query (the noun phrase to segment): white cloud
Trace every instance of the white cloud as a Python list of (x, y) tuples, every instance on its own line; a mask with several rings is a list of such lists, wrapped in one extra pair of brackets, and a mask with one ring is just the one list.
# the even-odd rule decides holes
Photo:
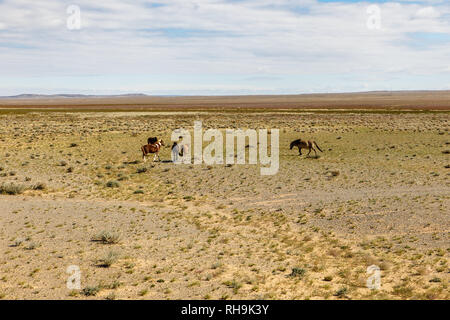
[[(415, 34), (435, 34), (450, 35), (450, 6), (448, 2), (434, 1), (391, 3), (380, 4), (382, 30), (370, 30), (366, 27), (368, 3), (319, 3), (314, 0), (281, 0), (277, 1), (259, 0), (228, 1), (222, 0), (164, 0), (161, 6), (150, 6), (160, 1), (134, 0), (100, 0), (94, 1), (78, 0), (73, 3), (81, 7), (82, 29), (78, 31), (67, 31), (66, 24), (68, 3), (54, 0), (29, 1), (23, 0), (5, 0), (0, 3), (0, 69), (3, 76), (41, 77), (101, 75), (131, 75), (154, 76), (164, 74), (179, 75), (242, 75), (269, 74), (291, 76), (330, 75), (337, 74), (360, 78), (369, 83), (365, 76), (383, 80), (396, 73), (406, 77), (405, 86), (411, 85), (406, 78), (410, 75), (432, 75), (443, 72), (449, 74), (442, 66), (449, 65), (450, 49), (447, 38), (435, 37), (433, 42), (415, 38)], [(343, 82), (323, 85), (329, 87), (346, 89), (348, 83)], [(186, 89), (181, 84), (171, 82), (158, 85)], [(305, 83), (301, 85), (305, 91), (312, 89)], [(231, 87), (218, 83), (215, 88)], [(199, 90), (206, 88), (198, 83)], [(252, 84), (249, 88), (258, 87)]]

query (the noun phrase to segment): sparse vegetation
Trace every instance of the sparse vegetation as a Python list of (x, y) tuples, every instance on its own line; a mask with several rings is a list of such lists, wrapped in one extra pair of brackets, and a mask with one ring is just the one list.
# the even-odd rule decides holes
[(98, 234), (92, 238), (92, 241), (96, 241), (100, 242), (104, 244), (115, 244), (119, 243), (120, 239), (120, 234), (116, 233), (117, 232), (106, 231), (102, 231), (102, 232)]
[(0, 185), (0, 194), (11, 195), (16, 195), (21, 194), (27, 189), (26, 186), (20, 184), (6, 183), (5, 183)]
[(112, 266), (118, 259), (118, 255), (117, 253), (113, 251), (109, 251), (105, 256), (97, 261), (97, 265), (100, 267), (108, 268)]
[[(0, 265), (0, 284), (8, 298), (86, 298), (123, 299), (144, 297), (155, 299), (449, 299), (447, 275), (448, 266), (447, 231), (448, 196), (445, 192), (448, 178), (447, 155), (441, 152), (450, 146), (447, 130), (449, 118), (448, 113), (346, 112), (318, 112), (300, 113), (296, 110), (268, 115), (259, 110), (232, 112), (224, 109), (223, 114), (184, 114), (83, 112), (64, 113), (40, 112), (3, 115), (0, 120), (2, 130), (0, 184), (0, 209), (2, 261)], [(201, 118), (205, 128), (280, 128), (280, 171), (274, 176), (261, 176), (257, 165), (175, 165), (169, 162), (170, 148), (162, 148), (160, 162), (140, 162), (139, 148), (151, 134), (169, 141), (172, 128), (186, 126)], [(289, 142), (299, 137), (316, 140), (324, 152), (318, 157), (298, 156), (298, 151), (289, 149)], [(66, 276), (64, 268), (72, 264), (79, 265), (82, 275), (82, 285), (97, 284), (80, 290), (68, 291), (64, 284)], [(370, 265), (378, 265), (382, 272), (382, 290), (366, 289), (367, 269)], [(73, 140), (82, 135), (82, 141), (73, 147)]]

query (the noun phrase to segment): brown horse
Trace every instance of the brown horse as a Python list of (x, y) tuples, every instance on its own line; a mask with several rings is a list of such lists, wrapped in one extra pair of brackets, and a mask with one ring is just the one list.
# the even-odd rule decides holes
[(164, 141), (161, 139), (159, 139), (156, 143), (150, 144), (145, 145), (141, 147), (141, 150), (143, 154), (143, 161), (146, 162), (146, 156), (153, 153), (154, 155), (153, 161), (155, 161), (156, 157), (158, 157), (158, 160), (161, 161), (159, 156), (159, 152), (162, 146), (165, 146)]
[(303, 141), (302, 139), (299, 139), (292, 141), (290, 145), (290, 150), (294, 149), (292, 148), (294, 147), (298, 147), (300, 157), (302, 154), (301, 149), (309, 149), (308, 156), (311, 152), (312, 149), (315, 153), (315, 154), (317, 158), (317, 153), (314, 147), (315, 146), (321, 152), (323, 152), (320, 148), (315, 141)]

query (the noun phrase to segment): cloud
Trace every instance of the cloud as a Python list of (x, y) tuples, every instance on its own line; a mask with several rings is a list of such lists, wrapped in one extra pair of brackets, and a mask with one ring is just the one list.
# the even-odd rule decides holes
[[(172, 0), (158, 1), (136, 0), (78, 0), (74, 2), (50, 0), (32, 2), (24, 0), (5, 0), (0, 3), (0, 81), (6, 77), (18, 77), (22, 79), (34, 79), (49, 88), (55, 87), (56, 77), (66, 77), (68, 89), (80, 89), (86, 78), (96, 79), (98, 75), (113, 79), (140, 79), (149, 86), (139, 85), (141, 89), (148, 91), (160, 90), (205, 91), (211, 82), (211, 89), (234, 91), (243, 88), (266, 91), (275, 85), (277, 90), (321, 91), (320, 79), (311, 86), (306, 78), (321, 76), (323, 90), (351, 90), (366, 83), (381, 87), (395, 73), (402, 77), (401, 87), (412, 88), (418, 85), (413, 75), (438, 79), (437, 74), (449, 77), (449, 71), (441, 66), (449, 65), (450, 47), (445, 37), (424, 43), (427, 34), (450, 35), (450, 4), (445, 1), (408, 1), (380, 3), (381, 30), (367, 29), (367, 2), (324, 2), (313, 0), (279, 0), (275, 2), (266, 0)], [(68, 30), (66, 26), (68, 17), (66, 10), (72, 3), (81, 8), (81, 30)], [(187, 86), (173, 79), (179, 78), (188, 81), (194, 74), (203, 77), (204, 81)], [(112, 88), (134, 88), (110, 80)], [(162, 75), (172, 75), (165, 83), (155, 84)], [(286, 82), (281, 81), (267, 82), (268, 77), (285, 78)], [(225, 76), (234, 76), (235, 83), (226, 83)], [(5, 83), (0, 90), (11, 90)], [(433, 85), (439, 90), (439, 84), (433, 79)], [(287, 79), (294, 81), (290, 86)], [(38, 81), (44, 77), (47, 82)]]

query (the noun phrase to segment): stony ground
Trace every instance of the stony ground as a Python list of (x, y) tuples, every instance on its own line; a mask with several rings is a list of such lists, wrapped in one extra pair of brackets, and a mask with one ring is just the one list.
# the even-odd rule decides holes
[[(189, 112), (181, 113), (45, 112), (0, 114), (0, 275), (0, 298), (11, 299), (285, 299), (448, 299), (450, 228), (449, 192), (450, 146), (448, 113), (413, 113), (279, 112)], [(165, 147), (161, 153), (162, 162), (142, 163), (139, 149), (149, 136), (161, 137), (168, 142), (172, 130), (181, 127), (191, 129), (195, 120), (202, 120), (204, 128), (280, 128), (280, 170), (275, 176), (262, 176), (258, 165), (175, 165), (169, 162), (170, 148)], [(317, 157), (298, 156), (298, 150), (289, 150), (289, 142), (298, 138), (316, 140), (324, 152)], [(381, 290), (371, 290), (366, 287), (367, 267), (375, 265), (381, 269)], [(81, 271), (81, 290), (67, 289), (67, 267), (77, 265)]]

